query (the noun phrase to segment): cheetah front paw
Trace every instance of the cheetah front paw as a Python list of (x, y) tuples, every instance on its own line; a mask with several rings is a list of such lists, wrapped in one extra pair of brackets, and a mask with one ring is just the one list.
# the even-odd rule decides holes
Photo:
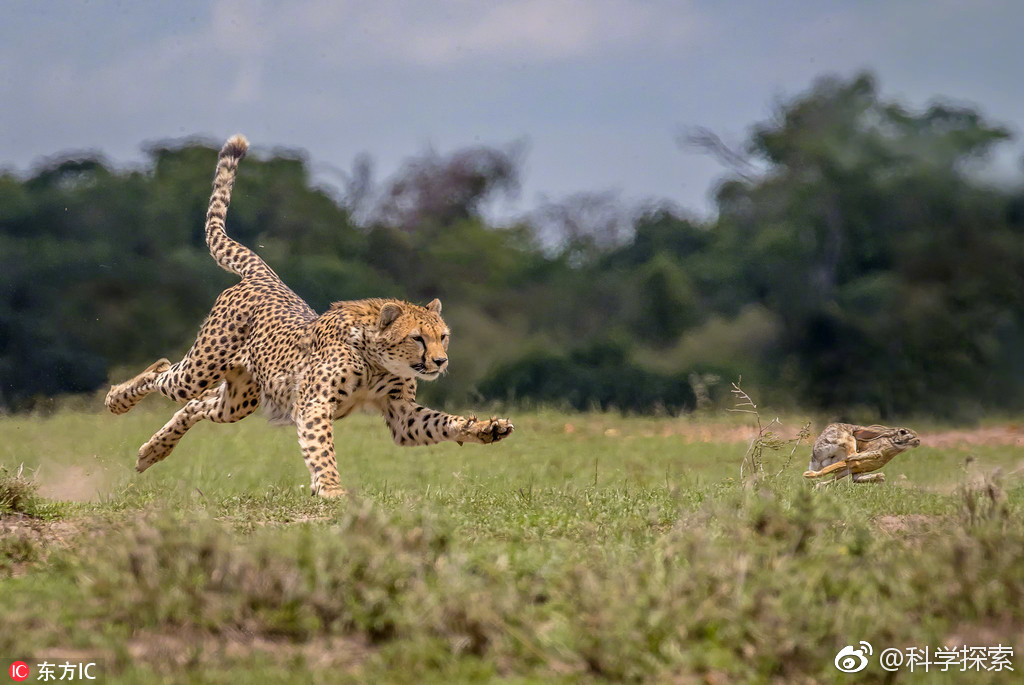
[(142, 473), (152, 466), (165, 458), (173, 448), (173, 445), (169, 447), (155, 437), (140, 447), (136, 467), (137, 473)]
[(513, 424), (507, 419), (501, 419), (494, 417), (488, 420), (479, 420), (474, 417), (470, 417), (460, 432), (457, 441), (460, 445), (464, 442), (472, 442), (482, 444), (488, 444), (499, 441), (509, 436), (514, 430)]
[(311, 495), (318, 496), (327, 499), (340, 498), (348, 495), (348, 491), (338, 485), (332, 485), (316, 484), (311, 489)]

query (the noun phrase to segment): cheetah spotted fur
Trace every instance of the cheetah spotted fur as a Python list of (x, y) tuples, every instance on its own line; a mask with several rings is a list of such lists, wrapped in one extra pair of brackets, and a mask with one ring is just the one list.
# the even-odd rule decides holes
[(480, 420), (436, 411), (415, 403), (418, 380), (435, 380), (447, 369), (449, 329), (441, 317), (441, 303), (436, 299), (423, 307), (399, 300), (379, 299), (337, 302), (319, 317), (257, 254), (227, 236), (225, 220), (238, 164), (248, 149), (248, 141), (240, 134), (229, 139), (220, 152), (205, 227), (207, 245), (219, 266), (242, 277), (240, 282), (220, 293), (191, 348), (179, 362), (159, 360), (128, 381), (111, 387), (105, 401), (109, 411), (123, 415), (154, 390), (184, 406), (139, 449), (136, 469), (141, 473), (168, 456), (188, 430), (204, 419), (219, 423), (238, 422), (263, 405), (272, 421), (294, 424), (314, 495), (334, 497), (344, 494), (337, 467), (332, 423), (365, 404), (381, 411), (397, 444), (413, 446), (451, 441), (490, 444), (510, 436), (514, 425), (505, 419)]

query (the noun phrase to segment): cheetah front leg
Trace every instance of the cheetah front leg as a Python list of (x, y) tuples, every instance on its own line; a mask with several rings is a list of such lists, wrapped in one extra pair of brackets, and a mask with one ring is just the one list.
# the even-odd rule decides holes
[(311, 495), (329, 498), (344, 496), (348, 492), (342, 488), (335, 455), (332, 419), (334, 412), (334, 406), (332, 402), (319, 401), (307, 403), (301, 410), (297, 424), (299, 442), (305, 463), (311, 475)]
[(485, 420), (448, 414), (422, 406), (410, 400), (389, 398), (381, 402), (381, 409), (390, 429), (396, 444), (406, 446), (430, 445), (446, 441), (454, 441), (460, 444), (467, 442), (482, 444), (488, 444), (499, 441), (509, 436), (514, 430), (513, 424), (507, 419), (490, 418)]

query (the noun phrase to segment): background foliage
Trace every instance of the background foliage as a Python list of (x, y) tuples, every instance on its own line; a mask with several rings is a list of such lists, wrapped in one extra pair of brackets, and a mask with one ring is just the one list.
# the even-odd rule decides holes
[[(457, 403), (485, 398), (643, 411), (692, 409), (697, 393), (727, 395), (721, 377), (771, 387), (773, 404), (788, 401), (838, 414), (974, 416), (991, 407), (1019, 408), (1023, 402), (1024, 189), (979, 181), (979, 163), (1011, 134), (970, 107), (938, 103), (919, 113), (882, 97), (869, 73), (848, 78), (824, 78), (753, 127), (742, 149), (731, 150), (709, 131), (696, 131), (687, 140), (720, 157), (729, 170), (716, 192), (717, 217), (703, 222), (664, 202), (626, 210), (608, 193), (583, 194), (545, 205), (512, 226), (498, 226), (485, 215), (489, 201), (517, 190), (522, 149), (479, 147), (413, 158), (392, 178), (377, 184), (369, 160), (359, 159), (341, 192), (331, 192), (315, 184), (306, 156), (288, 151), (252, 155), (242, 164), (228, 221), (228, 232), (260, 253), (293, 289), (322, 311), (334, 300), (390, 295), (420, 302), (440, 296), (453, 331), (453, 370), (447, 380), (423, 388), (431, 401)], [(208, 257), (201, 230), (216, 156), (216, 144), (181, 141), (152, 146), (142, 169), (116, 169), (97, 154), (56, 157), (28, 176), (0, 173), (0, 407), (17, 410), (56, 393), (92, 391), (120, 373), (184, 351), (218, 292), (235, 281)]]

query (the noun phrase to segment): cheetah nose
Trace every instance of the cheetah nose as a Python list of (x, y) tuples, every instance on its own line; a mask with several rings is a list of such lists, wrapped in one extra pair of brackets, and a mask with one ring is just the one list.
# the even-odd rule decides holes
[(447, 357), (441, 357), (437, 358), (434, 358), (433, 360), (435, 364), (439, 367), (443, 366), (448, 361)]

